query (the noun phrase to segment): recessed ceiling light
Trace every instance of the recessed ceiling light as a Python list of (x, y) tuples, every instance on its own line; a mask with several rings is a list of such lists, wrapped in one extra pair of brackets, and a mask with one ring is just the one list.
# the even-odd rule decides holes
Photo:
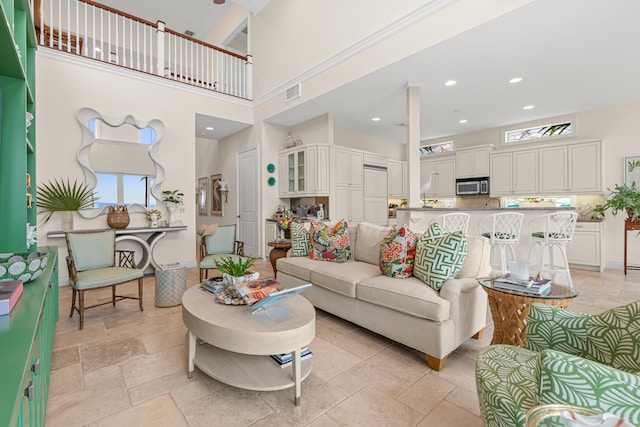
[(444, 83), (446, 87), (447, 86), (452, 86), (456, 84), (457, 82), (454, 80), (449, 80)]
[(459, 120), (460, 125), (461, 124), (464, 124), (468, 122), (468, 120), (466, 119), (461, 119), (463, 120)]
[(214, 130), (214, 128), (210, 126), (206, 127), (206, 130), (210, 130), (208, 131)]
[(520, 77), (516, 77), (511, 79), (510, 78), (509, 83), (513, 84), (516, 83), (520, 83), (523, 79)]
[(371, 120), (375, 122), (377, 122), (381, 120), (380, 117), (373, 117)]
[(535, 108), (535, 106), (533, 105), (527, 105), (523, 107), (523, 110), (530, 110)]

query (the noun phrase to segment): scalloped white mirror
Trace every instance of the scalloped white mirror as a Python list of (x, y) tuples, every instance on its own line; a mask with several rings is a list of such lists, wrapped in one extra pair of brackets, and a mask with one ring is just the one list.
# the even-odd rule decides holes
[[(77, 157), (83, 172), (85, 180), (90, 188), (94, 189), (98, 187), (100, 178), (125, 174), (129, 176), (138, 176), (142, 179), (149, 178), (148, 187), (152, 197), (160, 201), (162, 197), (162, 186), (165, 176), (165, 170), (160, 162), (159, 151), (159, 144), (164, 135), (164, 123), (156, 118), (146, 122), (129, 115), (118, 117), (111, 117), (103, 115), (92, 108), (81, 108), (76, 116), (82, 131), (82, 143), (77, 153)], [(79, 211), (80, 215), (86, 218), (93, 218), (105, 212), (108, 207), (104, 206), (98, 208)], [(129, 203), (125, 202), (129, 207), (129, 212), (146, 212), (146, 208), (143, 204), (135, 203)], [(145, 134), (148, 140), (148, 144), (142, 144), (138, 135)]]

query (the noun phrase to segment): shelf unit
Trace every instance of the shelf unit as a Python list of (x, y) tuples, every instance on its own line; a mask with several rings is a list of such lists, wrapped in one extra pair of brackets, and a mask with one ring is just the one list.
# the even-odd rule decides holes
[(50, 253), (48, 263), (44, 273), (36, 279), (25, 284), (23, 293), (10, 314), (0, 317), (0, 365), (4, 367), (0, 372), (0, 426), (44, 426), (45, 422), (47, 399), (50, 380), (51, 364), (56, 323), (58, 319), (58, 270), (57, 247), (39, 247), (38, 251)]
[[(27, 224), (36, 225), (35, 188), (36, 149), (35, 132), (35, 61), (36, 39), (32, 12), (28, 0), (0, 0), (0, 50), (2, 57), (0, 64), (0, 237), (0, 253), (16, 253), (36, 250), (35, 245), (27, 249), (26, 234)], [(32, 208), (27, 208), (27, 172), (31, 177), (32, 188), (28, 190), (33, 197)], [(28, 132), (26, 125), (26, 112), (33, 114), (34, 118)]]

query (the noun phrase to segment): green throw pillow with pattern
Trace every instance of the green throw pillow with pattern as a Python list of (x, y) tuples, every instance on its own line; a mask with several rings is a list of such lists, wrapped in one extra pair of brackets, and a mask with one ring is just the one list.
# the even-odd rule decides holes
[(435, 290), (439, 290), (447, 280), (456, 276), (462, 267), (467, 254), (467, 244), (465, 236), (462, 232), (459, 231), (434, 238), (426, 233), (418, 240), (416, 247), (416, 253), (414, 265), (414, 276), (424, 282)]
[(291, 222), (290, 224), (292, 244), (292, 255), (295, 257), (307, 257), (309, 253), (310, 232), (301, 223)]

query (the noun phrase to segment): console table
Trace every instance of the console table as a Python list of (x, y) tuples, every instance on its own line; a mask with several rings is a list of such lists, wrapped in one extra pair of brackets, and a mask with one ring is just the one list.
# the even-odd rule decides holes
[[(136, 243), (141, 247), (142, 253), (141, 260), (137, 263), (137, 267), (145, 270), (151, 265), (154, 269), (158, 269), (159, 265), (155, 260), (153, 256), (153, 251), (159, 240), (165, 236), (169, 232), (187, 230), (187, 226), (183, 225), (178, 226), (160, 227), (155, 228), (145, 227), (131, 227), (123, 229), (119, 229), (115, 230), (116, 236), (116, 242), (127, 241), (132, 241)], [(61, 231), (52, 231), (47, 233), (47, 238), (65, 238), (65, 232)], [(109, 229), (95, 229), (93, 230), (80, 230), (83, 231), (103, 231)], [(145, 234), (149, 236), (144, 238)]]
[(640, 266), (627, 266), (627, 235), (629, 231), (640, 231), (640, 220), (632, 221), (628, 217), (625, 221), (624, 242), (624, 274), (626, 275), (628, 270), (640, 270)]

